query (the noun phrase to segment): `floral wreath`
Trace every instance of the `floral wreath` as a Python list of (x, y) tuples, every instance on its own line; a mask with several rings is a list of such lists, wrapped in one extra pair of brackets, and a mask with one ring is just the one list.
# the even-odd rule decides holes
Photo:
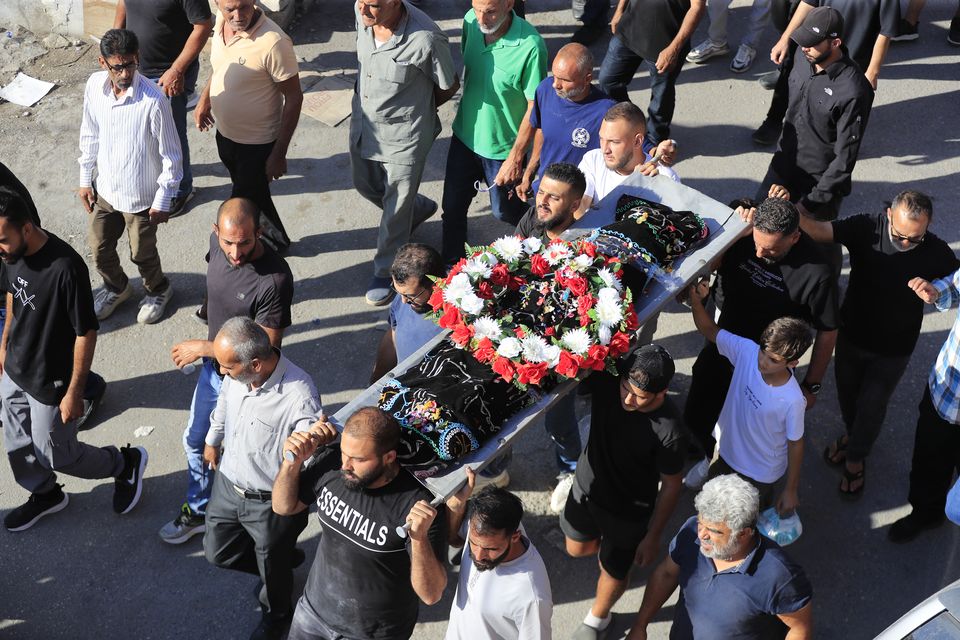
[(596, 244), (582, 238), (572, 242), (556, 239), (545, 244), (540, 239), (505, 236), (487, 246), (467, 248), (467, 257), (456, 263), (445, 278), (437, 278), (429, 303), (433, 311), (427, 316), (441, 327), (452, 330), (449, 338), (455, 345), (471, 353), (478, 361), (488, 364), (503, 379), (524, 389), (529, 385), (540, 386), (542, 382), (576, 378), (586, 371), (605, 370), (615, 373), (614, 361), (630, 349), (631, 336), (639, 327), (630, 292), (621, 282), (623, 265), (619, 257), (610, 257), (598, 252)]

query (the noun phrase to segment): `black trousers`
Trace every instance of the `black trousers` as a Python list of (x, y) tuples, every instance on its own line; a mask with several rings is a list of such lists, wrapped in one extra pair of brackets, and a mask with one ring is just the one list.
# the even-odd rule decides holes
[(949, 422), (940, 417), (933, 405), (929, 387), (926, 387), (919, 409), (910, 477), (910, 483), (908, 499), (915, 513), (927, 518), (943, 517), (948, 492), (952, 484), (955, 472), (960, 471), (960, 426)]
[(281, 251), (287, 249), (291, 243), (280, 218), (271, 196), (268, 180), (265, 171), (266, 162), (274, 146), (274, 142), (263, 144), (243, 144), (235, 142), (221, 135), (218, 130), (216, 137), (219, 156), (229, 172), (233, 186), (231, 196), (248, 198), (258, 205), (261, 214), (262, 238), (275, 249)]
[(692, 369), (692, 378), (684, 410), (684, 420), (694, 439), (701, 447), (706, 458), (711, 458), (716, 444), (712, 433), (723, 406), (732, 379), (733, 367), (728, 359), (721, 355), (714, 343), (708, 342), (701, 351)]
[(297, 538), (307, 525), (308, 510), (291, 516), (282, 516), (273, 512), (271, 502), (244, 498), (238, 494), (230, 480), (221, 471), (214, 475), (212, 494), (206, 510), (204, 545), (205, 556), (210, 563), (220, 567), (257, 575), (264, 583), (269, 610), (262, 611), (265, 617), (279, 621), (289, 616), (292, 611), (293, 572), (292, 561)]

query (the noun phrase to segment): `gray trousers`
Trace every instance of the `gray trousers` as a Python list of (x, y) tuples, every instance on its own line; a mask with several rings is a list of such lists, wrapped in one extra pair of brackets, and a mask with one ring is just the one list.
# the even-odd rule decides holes
[(95, 447), (78, 441), (76, 420), (63, 425), (58, 406), (46, 405), (33, 398), (4, 373), (0, 379), (0, 420), (2, 420), (4, 445), (16, 483), (32, 493), (45, 493), (55, 489), (57, 477), (55, 470), (71, 476), (89, 479), (116, 477), (122, 472), (125, 465), (123, 457), (115, 446)]
[(838, 335), (834, 360), (834, 367), (839, 405), (848, 436), (846, 455), (851, 461), (862, 461), (868, 456), (873, 445), (880, 433), (890, 399), (909, 362), (910, 356), (888, 356), (872, 353), (851, 343), (842, 329)]
[(435, 209), (436, 204), (418, 193), (426, 161), (425, 156), (412, 165), (407, 165), (369, 160), (360, 157), (359, 148), (351, 144), (350, 154), (353, 182), (359, 194), (382, 210), (374, 264), (374, 276), (379, 277), (389, 277), (390, 269), (398, 249), (410, 241), (412, 230)]
[(290, 615), (292, 606), (293, 576), (292, 558), (298, 536), (307, 525), (308, 510), (288, 517), (274, 514), (270, 500), (247, 499), (238, 494), (232, 483), (221, 471), (214, 475), (212, 494), (206, 510), (205, 521), (204, 550), (207, 560), (214, 565), (259, 576), (264, 584), (268, 606), (264, 608), (263, 615), (279, 621)]

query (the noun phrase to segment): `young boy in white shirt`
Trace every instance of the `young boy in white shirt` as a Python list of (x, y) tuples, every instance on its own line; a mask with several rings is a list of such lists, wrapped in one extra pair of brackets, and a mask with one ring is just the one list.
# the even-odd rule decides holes
[(800, 358), (813, 342), (813, 330), (807, 322), (794, 318), (780, 318), (770, 323), (762, 333), (760, 344), (719, 328), (704, 307), (703, 302), (709, 292), (709, 284), (702, 282), (693, 287), (690, 298), (694, 321), (699, 332), (717, 345), (719, 352), (733, 363), (734, 373), (717, 425), (720, 432), (718, 459), (710, 466), (708, 478), (733, 472), (752, 483), (760, 492), (761, 510), (773, 505), (774, 485), (785, 476), (785, 486), (776, 503), (777, 511), (784, 516), (791, 514), (799, 503), (798, 490), (803, 450), (804, 415), (806, 406), (802, 391), (792, 372)]

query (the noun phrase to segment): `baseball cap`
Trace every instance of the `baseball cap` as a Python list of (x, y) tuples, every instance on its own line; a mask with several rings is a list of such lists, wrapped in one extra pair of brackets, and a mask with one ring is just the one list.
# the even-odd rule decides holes
[(812, 47), (827, 39), (841, 38), (844, 26), (843, 16), (834, 8), (827, 6), (819, 6), (810, 11), (802, 23), (789, 37), (801, 47)]
[(636, 349), (618, 368), (622, 375), (626, 375), (632, 384), (643, 391), (658, 393), (665, 390), (668, 386), (675, 372), (675, 365), (672, 357), (664, 347), (654, 344), (649, 344)]

